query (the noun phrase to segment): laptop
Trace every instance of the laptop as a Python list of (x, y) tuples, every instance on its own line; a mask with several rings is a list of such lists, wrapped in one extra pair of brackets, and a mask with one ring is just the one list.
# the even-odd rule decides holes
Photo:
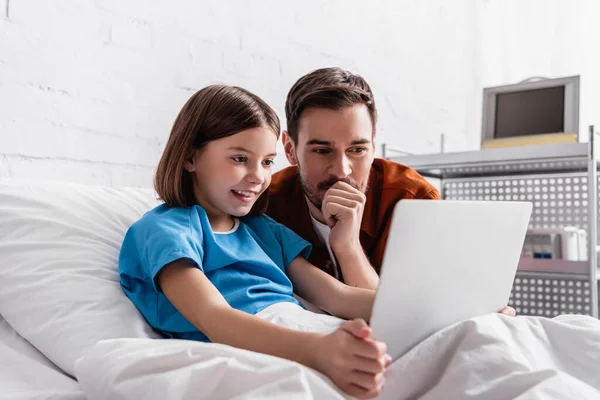
[(374, 338), (386, 342), (388, 351), (394, 360), (406, 353), (413, 347), (437, 331), (460, 321), (485, 314), (497, 312), (507, 305), (532, 211), (532, 204), (528, 202), (402, 200), (395, 206), (380, 275), (380, 280), (373, 307), (370, 323)]

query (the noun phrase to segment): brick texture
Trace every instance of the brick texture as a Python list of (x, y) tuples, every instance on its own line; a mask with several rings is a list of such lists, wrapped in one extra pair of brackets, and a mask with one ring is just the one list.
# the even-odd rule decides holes
[[(445, 132), (447, 150), (460, 150), (478, 147), (481, 85), (500, 84), (528, 75), (564, 72), (541, 68), (553, 60), (550, 46), (541, 49), (545, 54), (511, 61), (502, 59), (504, 40), (485, 30), (488, 24), (504, 32), (513, 45), (538, 8), (550, 9), (545, 1), (529, 7), (519, 21), (529, 21), (520, 25), (503, 27), (502, 23), (519, 14), (518, 6), (512, 5), (513, 11), (500, 13), (502, 1), (440, 0), (398, 1), (314, 0), (292, 3), (274, 0), (193, 2), (188, 0), (156, 1), (134, 0), (0, 0), (0, 176), (71, 180), (102, 185), (148, 186), (178, 110), (194, 91), (213, 82), (241, 85), (261, 96), (275, 108), (282, 120), (286, 92), (300, 75), (322, 66), (342, 66), (364, 75), (374, 90), (380, 114), (377, 144), (386, 143), (418, 153), (438, 151), (440, 134)], [(287, 164), (282, 153), (276, 163), (278, 169)], [(496, 61), (493, 66), (485, 65), (481, 55)], [(567, 13), (575, 23), (582, 13)], [(540, 23), (560, 17), (556, 11)], [(578, 56), (569, 46), (570, 56)], [(523, 68), (506, 69), (513, 64)]]

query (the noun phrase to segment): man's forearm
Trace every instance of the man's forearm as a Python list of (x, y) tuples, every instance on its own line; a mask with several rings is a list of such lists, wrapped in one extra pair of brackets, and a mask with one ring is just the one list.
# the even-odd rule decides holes
[(345, 283), (350, 286), (367, 289), (376, 290), (379, 283), (379, 278), (377, 274), (364, 253), (361, 245), (357, 244), (348, 248), (337, 251), (333, 250), (335, 254), (341, 270), (343, 274)]

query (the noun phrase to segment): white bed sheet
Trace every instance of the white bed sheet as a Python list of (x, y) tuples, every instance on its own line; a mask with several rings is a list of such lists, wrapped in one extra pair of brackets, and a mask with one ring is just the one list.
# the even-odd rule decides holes
[[(110, 400), (115, 399), (170, 399), (174, 400), (223, 398), (240, 399), (345, 399), (344, 395), (325, 377), (313, 370), (289, 361), (227, 346), (188, 341), (147, 339), (114, 339), (98, 342), (75, 366), (80, 384), (62, 372), (17, 333), (0, 316), (0, 399)], [(488, 315), (460, 323), (436, 333), (393, 364), (386, 375), (386, 386), (380, 399), (443, 399), (450, 398), (473, 399), (600, 399), (600, 320), (581, 316), (563, 316), (553, 319)], [(294, 324), (302, 323), (295, 314)], [(282, 323), (287, 325), (290, 320), (278, 319)]]
[(23, 338), (0, 316), (0, 399), (5, 400), (85, 400), (86, 398), (77, 381), (65, 374), (42, 354)]
[[(393, 364), (386, 373), (386, 384), (380, 399), (579, 399), (600, 399), (600, 320), (581, 316), (563, 316), (552, 320), (543, 318), (488, 315), (456, 324), (431, 336)], [(177, 340), (133, 339), (102, 340), (82, 357), (76, 367), (76, 373), (82, 387), (91, 400), (132, 399), (163, 399), (180, 400), (224, 398), (253, 399), (344, 399), (343, 395), (326, 378), (312, 370), (289, 361), (219, 345)]]

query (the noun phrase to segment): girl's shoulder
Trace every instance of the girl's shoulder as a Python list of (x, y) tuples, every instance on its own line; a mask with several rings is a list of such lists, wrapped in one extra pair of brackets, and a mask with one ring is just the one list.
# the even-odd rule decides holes
[(260, 216), (244, 217), (241, 219), (243, 223), (259, 236), (270, 239), (274, 237), (279, 238), (287, 235), (290, 230), (286, 227), (265, 214), (258, 215)]
[(148, 211), (139, 219), (136, 223), (144, 225), (145, 224), (158, 224), (170, 221), (184, 221), (189, 218), (190, 212), (190, 208), (176, 207), (171, 207), (163, 203)]
[(202, 207), (196, 205), (191, 207), (172, 207), (163, 203), (145, 213), (140, 219), (133, 224), (131, 228), (137, 230), (145, 231), (149, 233), (159, 231), (176, 231), (181, 232), (187, 230), (193, 231), (199, 228), (200, 224), (193, 222), (206, 218), (206, 213)]

